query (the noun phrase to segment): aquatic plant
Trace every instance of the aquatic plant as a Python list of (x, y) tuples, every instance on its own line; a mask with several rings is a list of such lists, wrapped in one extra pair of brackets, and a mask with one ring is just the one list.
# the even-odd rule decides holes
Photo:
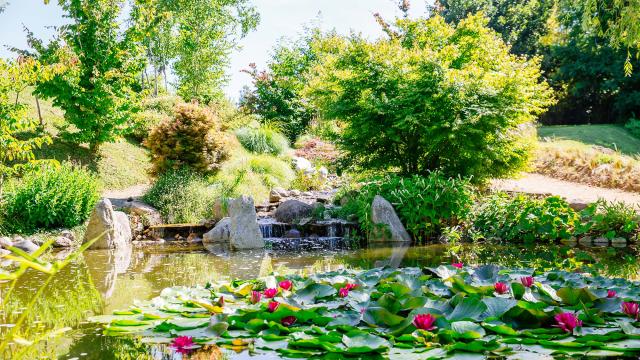
[(520, 280), (523, 286), (527, 287), (525, 288), (530, 288), (532, 287), (534, 282), (534, 278), (531, 276), (524, 276), (526, 277), (521, 277)]
[(435, 318), (433, 315), (429, 314), (419, 314), (414, 317), (412, 324), (418, 329), (430, 331), (434, 329), (435, 329)]
[(582, 321), (577, 319), (576, 314), (565, 312), (555, 315), (554, 319), (555, 319), (557, 323), (555, 326), (568, 333), (572, 333), (575, 328), (582, 326)]

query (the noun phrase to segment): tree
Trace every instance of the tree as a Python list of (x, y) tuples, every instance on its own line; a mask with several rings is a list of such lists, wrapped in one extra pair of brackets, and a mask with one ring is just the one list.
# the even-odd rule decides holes
[(344, 126), (337, 145), (344, 151), (343, 164), (368, 170), (397, 171), (404, 175), (428, 173), (433, 170), (442, 170), (446, 176), (470, 176), (478, 183), (490, 178), (507, 176), (522, 169), (528, 162), (533, 139), (524, 134), (535, 120), (552, 102), (552, 94), (547, 84), (539, 81), (540, 74), (539, 58), (526, 59), (509, 53), (508, 48), (496, 33), (487, 27), (487, 19), (475, 14), (463, 20), (454, 28), (438, 16), (429, 19), (397, 20), (395, 32), (400, 36), (372, 42), (354, 36), (345, 50), (325, 58), (314, 70), (307, 91), (326, 117), (341, 121)]
[(555, 1), (549, 0), (437, 0), (433, 9), (436, 13), (440, 15), (449, 23), (456, 24), (468, 16), (477, 12), (481, 12), (489, 18), (488, 26), (500, 34), (505, 42), (510, 45), (512, 53), (531, 55), (538, 54), (539, 41), (548, 31), (547, 22), (553, 8)]
[(229, 61), (230, 51), (236, 47), (238, 38), (243, 36), (256, 27), (259, 21), (259, 16), (254, 7), (250, 5), (248, 0), (177, 0), (168, 3), (176, 25), (176, 36), (174, 40), (175, 54), (174, 71), (178, 79), (178, 94), (188, 101), (194, 99), (207, 102), (214, 98), (221, 96), (221, 87), (226, 81), (225, 71)]
[(113, 141), (119, 136), (128, 132), (131, 116), (139, 109), (140, 87), (137, 78), (145, 63), (139, 43), (139, 34), (135, 27), (123, 31), (118, 21), (123, 0), (59, 0), (60, 5), (72, 23), (61, 28), (60, 38), (45, 46), (40, 42), (35, 41), (30, 44), (42, 55), (42, 60), (50, 64), (60, 61), (60, 54), (67, 54), (75, 66), (45, 82), (38, 82), (36, 94), (53, 99), (53, 104), (63, 109), (67, 121), (71, 126), (64, 129), (63, 136), (76, 143), (88, 143), (92, 153), (97, 154), (101, 143)]
[(35, 157), (34, 150), (51, 141), (49, 136), (35, 133), (38, 123), (27, 116), (27, 107), (14, 99), (15, 94), (26, 86), (33, 85), (38, 78), (48, 78), (61, 71), (61, 66), (45, 67), (31, 58), (21, 57), (16, 61), (6, 61), (0, 58), (0, 200), (2, 196), (3, 184), (7, 178), (39, 162)]

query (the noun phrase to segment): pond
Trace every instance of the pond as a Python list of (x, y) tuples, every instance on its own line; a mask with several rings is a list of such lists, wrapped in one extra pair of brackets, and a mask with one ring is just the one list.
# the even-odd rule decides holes
[[(109, 314), (116, 310), (126, 309), (137, 300), (148, 300), (159, 295), (164, 288), (179, 285), (192, 286), (218, 280), (257, 278), (273, 272), (310, 274), (343, 268), (366, 269), (387, 265), (396, 266), (430, 267), (459, 261), (469, 265), (494, 264), (503, 266), (578, 271), (636, 280), (640, 277), (640, 265), (636, 260), (638, 253), (636, 247), (620, 248), (586, 248), (559, 246), (504, 246), (481, 244), (419, 246), (395, 248), (374, 248), (354, 250), (319, 250), (299, 252), (263, 251), (240, 252), (214, 255), (198, 245), (175, 245), (170, 244), (141, 248), (127, 249), (115, 252), (95, 250), (87, 251), (54, 279), (46, 289), (44, 296), (36, 301), (33, 313), (22, 332), (24, 338), (32, 339), (45, 329), (69, 327), (70, 331), (32, 346), (23, 346), (22, 358), (93, 359), (169, 359), (181, 357), (161, 346), (145, 344), (135, 340), (102, 336), (103, 328), (85, 321), (90, 315)], [(8, 304), (3, 315), (0, 337), (7, 331), (12, 321), (22, 311), (44, 279), (40, 273), (28, 272), (18, 285), (14, 302)], [(227, 353), (228, 358), (252, 358), (246, 351), (239, 354)], [(0, 284), (1, 297), (6, 296), (7, 284)], [(0, 358), (12, 358), (14, 354), (0, 354)], [(206, 358), (217, 358), (213, 353)]]

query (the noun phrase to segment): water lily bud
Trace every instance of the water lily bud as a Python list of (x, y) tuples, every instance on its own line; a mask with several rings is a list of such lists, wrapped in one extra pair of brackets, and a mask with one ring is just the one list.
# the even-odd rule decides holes
[(287, 291), (291, 290), (293, 284), (292, 283), (290, 280), (284, 280), (279, 283), (279, 287)]
[(269, 289), (265, 289), (263, 293), (266, 298), (274, 298), (278, 291), (276, 288), (267, 288)]
[(266, 309), (270, 312), (274, 312), (279, 307), (279, 303), (275, 301), (272, 301), (268, 303), (268, 308)]
[(498, 282), (494, 284), (494, 288), (497, 294), (504, 294), (508, 292), (508, 285), (502, 282)]
[(521, 277), (520, 280), (523, 286), (527, 287), (528, 288), (532, 287), (532, 286), (534, 282), (534, 278), (531, 276), (527, 276), (525, 277)]

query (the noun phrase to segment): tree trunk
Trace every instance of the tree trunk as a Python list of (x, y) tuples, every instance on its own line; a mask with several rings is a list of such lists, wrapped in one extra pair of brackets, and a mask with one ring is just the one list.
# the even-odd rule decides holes
[(19, 104), (18, 103), (19, 97), (20, 92), (18, 91), (16, 91), (15, 105)]
[(158, 72), (155, 64), (153, 65), (154, 77), (154, 96), (157, 97), (158, 95)]
[(35, 97), (36, 105), (39, 119), (40, 125), (43, 129), (45, 125), (43, 119), (41, 112), (41, 110), (38, 97), (36, 95)]

